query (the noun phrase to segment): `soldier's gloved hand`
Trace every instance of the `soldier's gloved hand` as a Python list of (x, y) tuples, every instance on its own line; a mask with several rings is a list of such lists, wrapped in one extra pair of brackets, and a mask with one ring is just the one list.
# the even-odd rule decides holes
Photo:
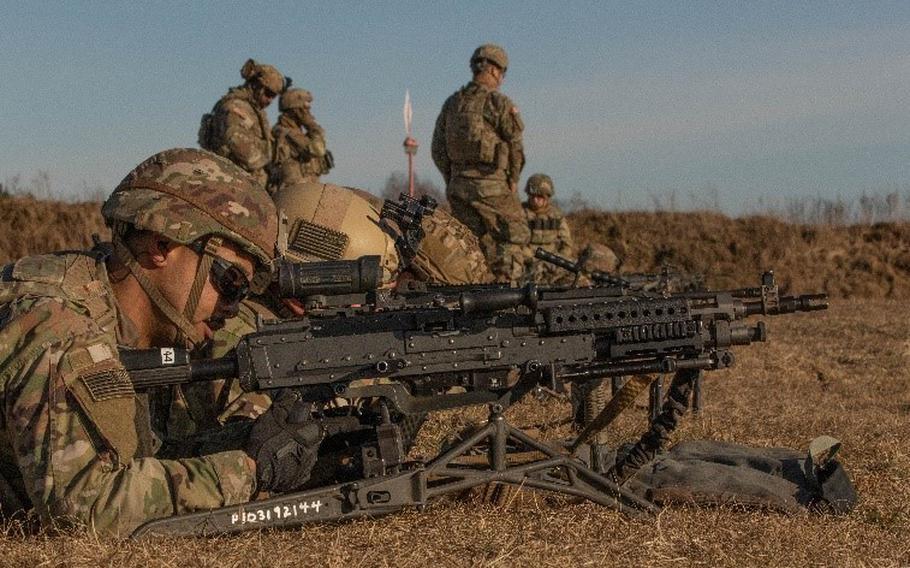
[(246, 452), (256, 463), (257, 490), (275, 493), (283, 493), (298, 489), (309, 479), (312, 467), (315, 463), (320, 442), (324, 436), (324, 428), (310, 417), (310, 406), (295, 400), (289, 396), (275, 401), (270, 408), (254, 422), (245, 448)]
[(304, 149), (308, 147), (311, 141), (307, 133), (300, 130), (291, 130), (286, 133), (288, 138), (298, 149)]
[(318, 125), (315, 118), (311, 112), (307, 108), (307, 112), (303, 113), (301, 117), (301, 123), (304, 127), (311, 128)]

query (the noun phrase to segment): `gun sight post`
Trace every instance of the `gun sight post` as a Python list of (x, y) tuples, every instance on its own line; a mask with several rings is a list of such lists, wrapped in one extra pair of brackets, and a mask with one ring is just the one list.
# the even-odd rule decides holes
[(380, 214), (380, 220), (390, 220), (396, 224), (401, 234), (396, 240), (396, 246), (400, 254), (407, 260), (413, 259), (421, 242), (425, 235), (422, 226), (423, 217), (432, 215), (437, 207), (436, 199), (424, 194), (420, 199), (416, 199), (402, 192), (399, 197), (399, 203), (387, 199), (383, 204)]

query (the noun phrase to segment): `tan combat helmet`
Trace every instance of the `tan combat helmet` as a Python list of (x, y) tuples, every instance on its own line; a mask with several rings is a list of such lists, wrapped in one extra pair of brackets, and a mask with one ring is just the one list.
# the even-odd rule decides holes
[(293, 88), (284, 92), (279, 99), (279, 110), (282, 112), (295, 108), (309, 108), (312, 102), (313, 98), (311, 93), (305, 89)]
[(384, 283), (392, 283), (398, 274), (400, 260), (393, 240), (380, 225), (378, 208), (349, 188), (316, 182), (301, 182), (280, 188), (273, 196), (276, 205), (288, 222), (286, 257), (299, 262), (327, 260), (351, 260), (366, 255), (380, 255)]
[[(202, 341), (189, 321), (194, 312), (213, 261), (213, 253), (219, 243), (227, 239), (256, 259), (255, 274), (251, 286), (256, 293), (264, 290), (270, 282), (278, 237), (278, 222), (277, 209), (267, 194), (249, 174), (225, 158), (203, 150), (178, 148), (160, 152), (142, 162), (124, 178), (103, 205), (102, 214), (108, 226), (112, 228), (114, 244), (119, 258), (126, 264), (152, 300), (194, 346)], [(205, 247), (196, 275), (196, 283), (182, 315), (159, 293), (122, 239), (131, 228), (155, 232), (183, 245), (202, 243)]]
[(285, 77), (273, 66), (256, 62), (254, 59), (248, 59), (241, 68), (241, 77), (248, 82), (257, 82), (274, 93), (282, 93), (285, 89)]
[(470, 62), (473, 71), (477, 63), (484, 60), (491, 62), (503, 70), (503, 72), (507, 71), (509, 61), (506, 52), (501, 46), (494, 44), (484, 44), (475, 49), (471, 57)]
[(281, 188), (273, 197), (278, 207), (288, 221), (286, 255), (289, 259), (299, 261), (332, 260), (352, 260), (364, 255), (377, 255), (381, 257), (384, 284), (393, 284), (400, 271), (405, 268), (412, 270), (419, 279), (433, 283), (459, 284), (477, 282), (491, 282), (493, 278), (474, 235), (452, 216), (438, 210), (433, 215), (424, 217), (422, 224), (425, 235), (411, 264), (406, 268), (395, 245), (397, 234), (394, 228), (380, 218), (383, 200), (361, 190), (316, 182), (303, 182)]
[(537, 195), (541, 196), (552, 197), (554, 193), (554, 185), (552, 180), (548, 175), (540, 173), (531, 175), (526, 183), (525, 192), (529, 195), (533, 196)]

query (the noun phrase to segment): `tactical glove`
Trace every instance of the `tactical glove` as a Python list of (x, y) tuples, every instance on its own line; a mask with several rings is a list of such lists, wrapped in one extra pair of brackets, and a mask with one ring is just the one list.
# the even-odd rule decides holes
[(311, 112), (308, 111), (302, 115), (300, 123), (309, 130), (315, 127), (320, 128), (315, 118)]
[(323, 427), (311, 418), (309, 405), (304, 404), (289, 396), (275, 401), (271, 407), (253, 423), (245, 449), (246, 453), (256, 462), (257, 490), (273, 493), (283, 493), (298, 489), (309, 479), (311, 470), (316, 460), (319, 445), (324, 435)]

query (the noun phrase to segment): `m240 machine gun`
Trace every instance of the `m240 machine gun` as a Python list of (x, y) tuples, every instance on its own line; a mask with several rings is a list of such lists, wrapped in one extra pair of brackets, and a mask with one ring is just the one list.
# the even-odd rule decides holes
[[(236, 376), (245, 390), (291, 389), (295, 396), (315, 404), (327, 416), (338, 397), (351, 400), (347, 418), (358, 423), (364, 438), (348, 461), (348, 471), (339, 473), (328, 485), (235, 506), (152, 521), (137, 529), (135, 536), (221, 534), (387, 514), (409, 506), (422, 507), (436, 497), (490, 482), (548, 490), (586, 499), (633, 515), (655, 511), (653, 505), (622, 486), (622, 481), (664, 441), (660, 435), (646, 435), (611, 471), (599, 472), (584, 457), (585, 440), (633, 398), (641, 383), (630, 380), (577, 440), (566, 448), (546, 443), (509, 424), (503, 412), (539, 385), (582, 382), (605, 377), (650, 374), (674, 374), (674, 386), (663, 409), (669, 420), (658, 421), (664, 434), (673, 427), (688, 394), (685, 388), (700, 372), (726, 368), (735, 363), (733, 349), (767, 339), (766, 325), (746, 318), (827, 309), (826, 295), (780, 296), (770, 274), (759, 287), (740, 290), (661, 295), (630, 292), (615, 288), (558, 289), (477, 287), (435, 294), (432, 302), (402, 300), (362, 306), (356, 311), (262, 323), (257, 331), (242, 338), (232, 354), (223, 358), (193, 361), (181, 350), (122, 351), (121, 358), (138, 390)], [(478, 404), (489, 405), (489, 421), (429, 461), (407, 462), (408, 432), (394, 417)], [(539, 458), (513, 465), (508, 458), (509, 451), (535, 452)], [(481, 449), (487, 457), (484, 464), (462, 458)]]
[(591, 247), (586, 247), (575, 261), (538, 247), (535, 252), (535, 258), (563, 269), (575, 275), (576, 281), (583, 276), (589, 278), (595, 285), (604, 286), (615, 286), (632, 290), (665, 293), (674, 293), (705, 290), (704, 277), (697, 275), (687, 275), (674, 270), (670, 266), (664, 265), (658, 273), (625, 273), (615, 274), (588, 267), (593, 253)]

